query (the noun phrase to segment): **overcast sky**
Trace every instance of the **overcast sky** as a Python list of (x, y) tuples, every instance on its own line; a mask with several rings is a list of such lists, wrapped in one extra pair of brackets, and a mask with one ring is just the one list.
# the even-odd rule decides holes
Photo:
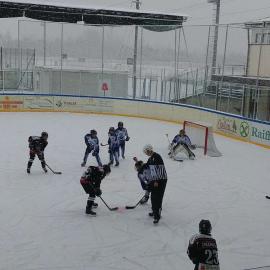
[[(156, 11), (180, 14), (184, 14), (190, 16), (184, 25), (211, 25), (213, 21), (214, 8), (213, 4), (209, 4), (207, 0), (142, 0), (141, 10)], [(221, 11), (220, 24), (241, 23), (255, 20), (270, 17), (270, 0), (221, 0)], [(50, 3), (58, 3), (70, 5), (82, 5), (92, 7), (113, 8), (135, 9), (135, 3), (130, 0), (42, 0), (38, 0), (39, 2)], [(203, 55), (207, 44), (208, 28), (205, 26), (201, 27), (198, 26), (194, 27), (186, 27), (187, 44), (190, 51), (196, 51)], [(246, 53), (246, 46), (247, 42), (245, 29), (236, 27), (231, 27), (229, 33), (229, 38), (228, 50), (235, 53), (240, 52)], [(174, 46), (174, 33), (164, 33), (156, 36), (155, 34), (148, 32), (144, 36), (144, 44), (152, 46), (153, 41), (155, 46), (170, 48)], [(1, 19), (0, 35), (4, 33), (9, 33), (15, 40), (17, 37), (17, 19)], [(23, 39), (26, 35), (30, 33), (38, 39), (42, 39), (42, 34), (41, 29), (36, 29), (29, 27), (27, 23), (22, 23), (20, 27), (20, 38)], [(55, 25), (55, 29), (49, 29), (49, 25), (47, 29), (48, 40), (53, 37), (51, 33), (55, 32), (60, 38), (60, 30)], [(219, 43), (224, 47), (225, 28), (220, 27), (219, 38)], [(73, 38), (80, 32), (77, 29), (73, 30), (65, 31), (65, 36), (71, 35)], [(119, 39), (121, 44), (119, 45), (120, 49), (124, 39)], [(128, 38), (133, 42), (132, 36)], [(19, 2), (24, 0), (16, 0)], [(132, 48), (132, 43), (129, 44)], [(218, 50), (222, 53), (221, 49)]]
[[(142, 4), (141, 9), (154, 10), (177, 13), (183, 13), (191, 16), (187, 23), (190, 24), (211, 24), (213, 15), (213, 4), (208, 4), (206, 0), (141, 0)], [(258, 19), (266, 17), (270, 17), (270, 0), (221, 0), (221, 18), (220, 23), (225, 23), (244, 22)], [(135, 6), (131, 0), (77, 0), (76, 3), (81, 4), (98, 5), (98, 6), (118, 8), (134, 8)], [(58, 2), (75, 3), (71, 0), (58, 0)]]

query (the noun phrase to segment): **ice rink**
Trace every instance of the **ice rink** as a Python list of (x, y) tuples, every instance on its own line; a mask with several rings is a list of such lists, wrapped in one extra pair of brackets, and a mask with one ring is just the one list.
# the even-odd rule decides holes
[[(1, 134), (0, 147), (0, 250), (0, 270), (7, 270), (93, 270), (190, 270), (194, 268), (186, 253), (189, 237), (198, 231), (198, 224), (201, 219), (210, 219), (219, 250), (219, 259), (222, 270), (238, 270), (262, 267), (270, 265), (270, 253), (269, 249), (270, 237), (270, 200), (265, 199), (265, 195), (270, 193), (270, 151), (261, 147), (215, 135), (216, 145), (224, 156), (216, 158), (204, 156), (202, 150), (195, 149), (196, 160), (186, 160), (182, 163), (170, 160), (167, 155), (167, 132), (171, 139), (179, 132), (180, 125), (151, 120), (116, 116), (62, 113), (0, 113)], [(98, 199), (97, 217), (89, 217), (84, 214), (87, 197), (79, 182), (81, 176), (85, 168), (80, 167), (85, 149), (84, 135), (92, 129), (96, 129), (100, 142), (106, 143), (108, 129), (112, 126), (116, 127), (119, 120), (123, 121), (131, 139), (126, 145), (126, 160), (121, 160), (118, 168), (112, 167), (112, 173), (104, 179), (101, 185), (103, 199), (112, 207), (136, 204), (143, 195), (134, 167), (133, 155), (146, 162), (147, 158), (141, 150), (146, 143), (151, 143), (156, 151), (163, 156), (168, 175), (167, 189), (164, 196), (162, 218), (157, 226), (153, 225), (152, 220), (148, 215), (150, 203), (132, 210), (121, 209), (113, 213)], [(28, 158), (28, 136), (39, 135), (44, 130), (49, 133), (48, 146), (45, 151), (46, 162), (55, 170), (62, 171), (62, 175), (54, 175), (49, 171), (46, 175), (42, 170), (38, 158), (34, 162), (30, 176), (26, 172)], [(102, 163), (108, 163), (108, 147), (100, 147)], [(87, 165), (97, 165), (90, 154)]]

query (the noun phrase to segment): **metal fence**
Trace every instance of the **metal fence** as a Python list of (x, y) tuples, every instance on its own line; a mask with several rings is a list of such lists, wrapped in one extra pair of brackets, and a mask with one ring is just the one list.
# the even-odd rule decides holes
[[(17, 20), (17, 35), (8, 41), (9, 48), (4, 47), (6, 39), (2, 39), (0, 81), (1, 94), (10, 91), (28, 91), (40, 93), (49, 93), (84, 95), (106, 95), (190, 104), (241, 115), (254, 119), (270, 121), (270, 84), (264, 82), (270, 79), (255, 76), (255, 85), (244, 80), (247, 74), (247, 69), (249, 45), (249, 31), (242, 25), (219, 25), (216, 66), (212, 66), (213, 42), (212, 33), (216, 26), (187, 26), (168, 32), (152, 32), (140, 27), (137, 43), (137, 51), (134, 53), (134, 26), (128, 26), (97, 26), (41, 22), (26, 20)], [(103, 91), (104, 82), (112, 91)], [(136, 73), (134, 73), (134, 56), (136, 52)], [(242, 80), (234, 81), (238, 76)]]

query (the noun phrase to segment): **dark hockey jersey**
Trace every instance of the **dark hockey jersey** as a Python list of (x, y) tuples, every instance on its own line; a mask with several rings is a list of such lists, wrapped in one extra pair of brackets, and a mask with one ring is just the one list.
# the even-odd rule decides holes
[(158, 153), (154, 152), (148, 160), (146, 164), (151, 165), (164, 165), (163, 159), (161, 157)]
[[(213, 269), (219, 269), (218, 251), (216, 241), (211, 235), (199, 234), (195, 234), (195, 235), (191, 237), (188, 248), (187, 253), (191, 261), (196, 265), (195, 269), (199, 269), (199, 265), (201, 264), (206, 265), (211, 265)], [(215, 265), (217, 267), (213, 268)], [(205, 269), (208, 267), (204, 267)]]
[(28, 138), (29, 146), (29, 147), (31, 150), (39, 152), (40, 151), (44, 151), (44, 150), (46, 147), (48, 143), (48, 142), (41, 137), (39, 136), (31, 136)]
[(83, 174), (81, 178), (81, 183), (84, 184), (89, 184), (89, 183), (95, 188), (100, 188), (101, 181), (104, 179), (105, 175), (105, 174), (102, 168), (94, 166), (89, 166), (85, 172)]

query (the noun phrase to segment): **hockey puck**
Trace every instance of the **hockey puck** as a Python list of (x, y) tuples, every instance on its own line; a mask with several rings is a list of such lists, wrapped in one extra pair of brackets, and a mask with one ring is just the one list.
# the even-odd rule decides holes
[(265, 197), (266, 199), (270, 199), (270, 196), (266, 195)]

